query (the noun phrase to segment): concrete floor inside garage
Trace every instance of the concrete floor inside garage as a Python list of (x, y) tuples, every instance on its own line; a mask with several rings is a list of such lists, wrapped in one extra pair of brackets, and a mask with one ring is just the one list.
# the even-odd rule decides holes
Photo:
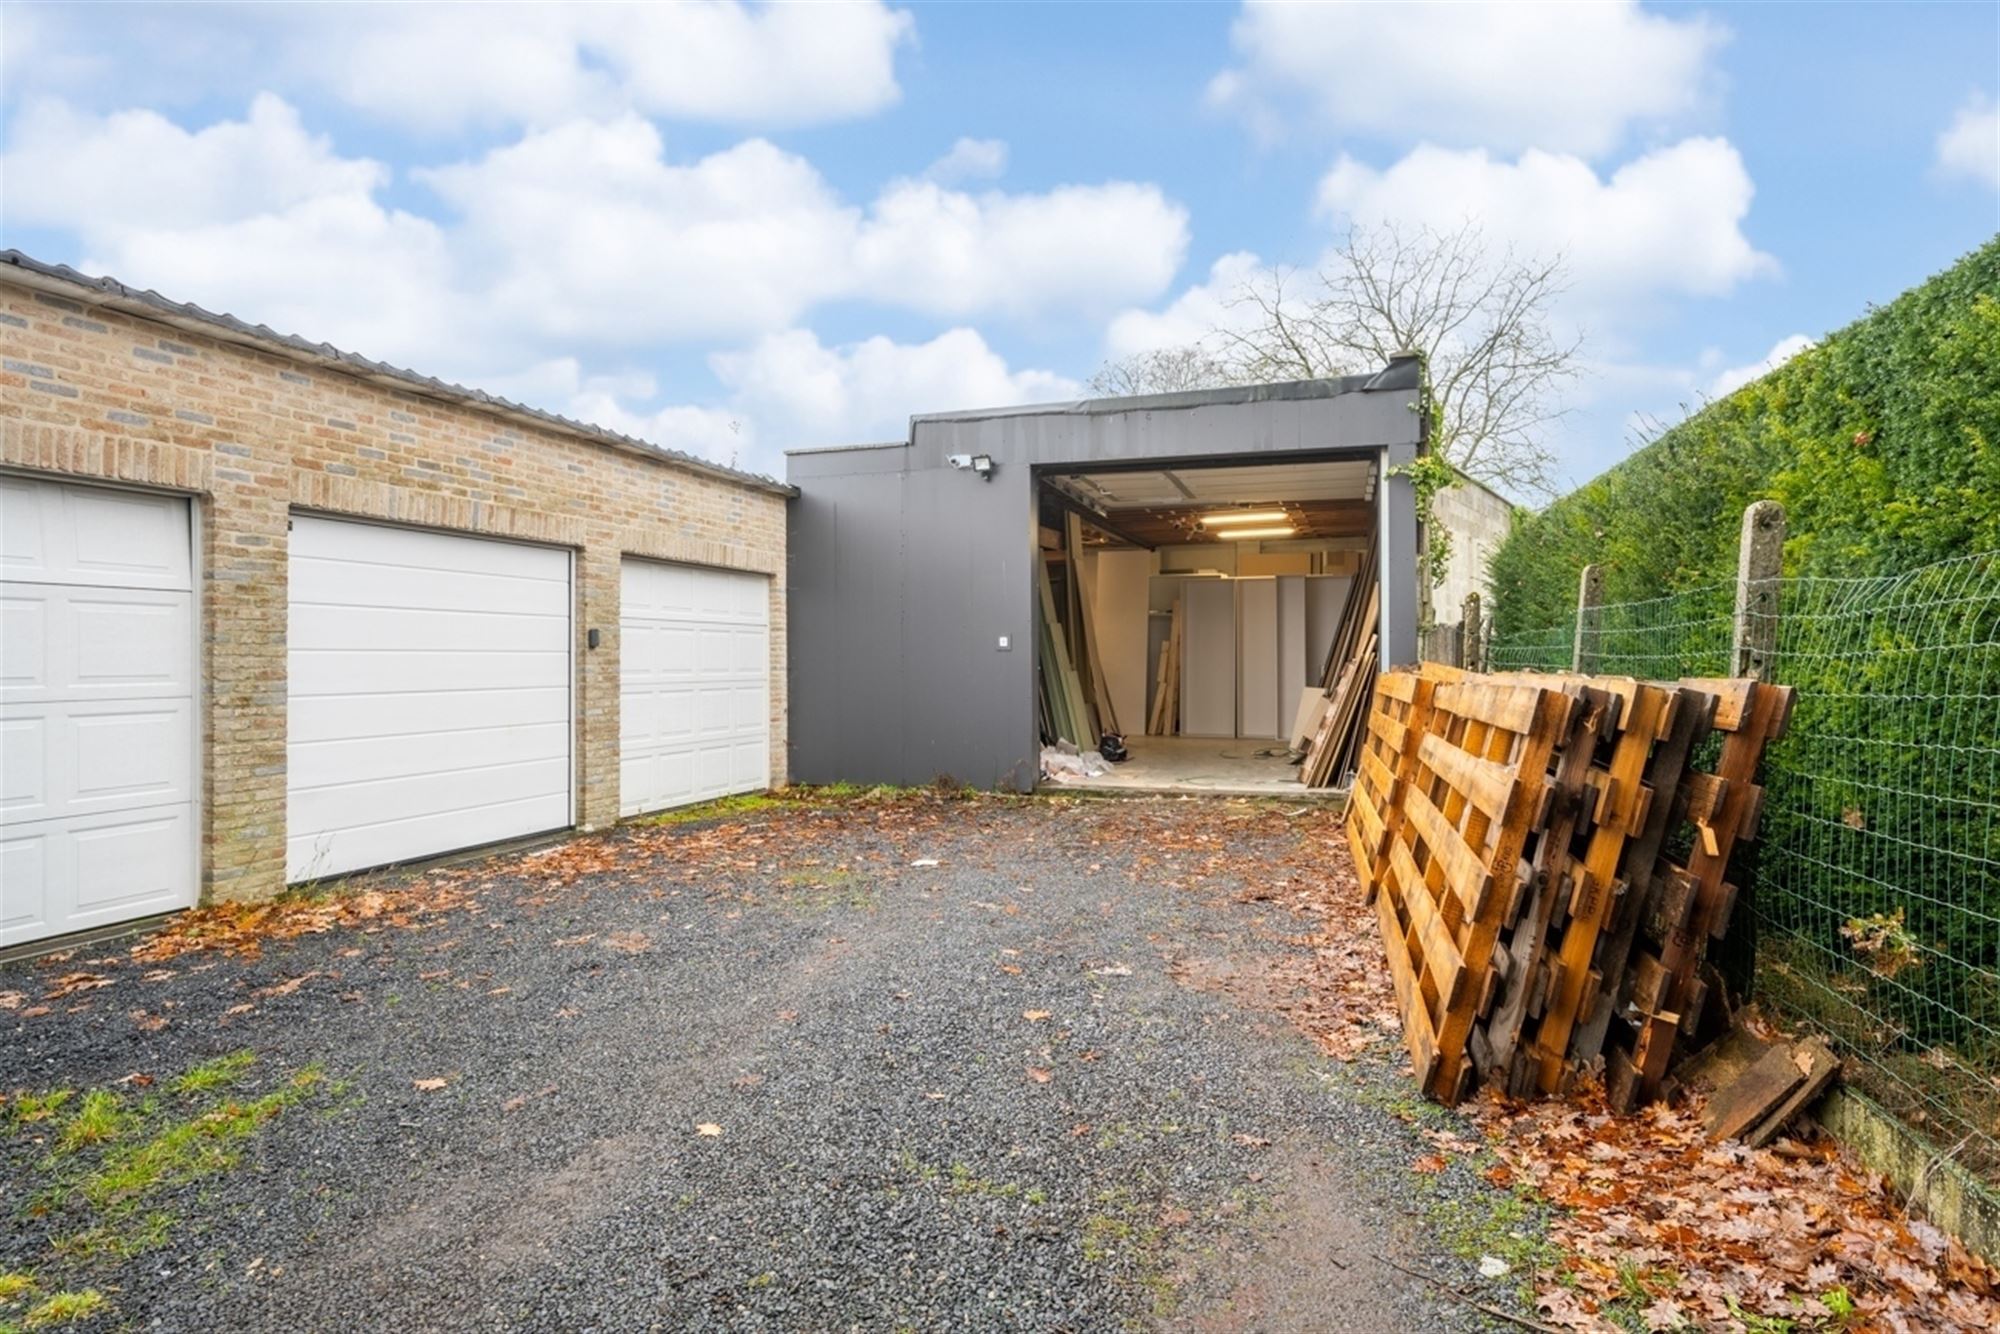
[(1346, 795), (1342, 788), (1308, 788), (1299, 781), (1299, 767), (1286, 759), (1285, 743), (1277, 740), (1144, 736), (1125, 739), (1130, 758), (1104, 774), (1063, 783), (1045, 782), (1042, 790), (1077, 789), (1136, 794), (1266, 797), (1337, 802)]

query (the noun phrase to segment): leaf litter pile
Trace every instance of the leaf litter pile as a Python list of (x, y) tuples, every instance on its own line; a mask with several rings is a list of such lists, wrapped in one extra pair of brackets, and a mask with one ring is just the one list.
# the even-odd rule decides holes
[[(1430, 1130), (1413, 1172), (1439, 1173), (1459, 1158), (1489, 1181), (1552, 1205), (1550, 1232), (1564, 1258), (1534, 1275), (1542, 1327), (1557, 1329), (1731, 1329), (1753, 1334), (1834, 1329), (2000, 1330), (2000, 1274), (1897, 1204), (1884, 1182), (1824, 1139), (1784, 1138), (1760, 1151), (1706, 1140), (1698, 1093), (1627, 1116), (1611, 1115), (1594, 1089), (1560, 1100), (1514, 1104), (1489, 1091), (1462, 1108), (1475, 1137)], [(881, 877), (935, 860), (917, 855), (966, 830), (966, 806), (1000, 815), (1013, 801), (925, 792), (832, 794), (802, 790), (752, 817), (642, 825), (415, 876), (399, 884), (374, 876), (348, 891), (187, 911), (122, 957), (48, 960), (43, 996), (0, 990), (0, 1009), (23, 1019), (89, 1007), (124, 964), (148, 968), (200, 951), (256, 958), (267, 943), (333, 930), (422, 930), (483, 913), (491, 896), (531, 908), (611, 891), (670, 898), (676, 883), (754, 901), (778, 871)], [(1332, 811), (1219, 801), (1067, 801), (1038, 803), (1066, 844), (1094, 849), (1091, 870), (1124, 871), (1133, 884), (1225, 896), (1264, 912), (1252, 921), (1268, 943), (1251, 968), (1214, 966), (1180, 941), (1158, 941), (1177, 979), (1280, 1014), (1334, 1060), (1399, 1056), (1401, 1024), (1372, 911), (1363, 903)], [(635, 956), (649, 947), (641, 932), (596, 943)], [(809, 856), (816, 846), (842, 850), (830, 860)]]
[[(1822, 1330), (2000, 1331), (2000, 1274), (1947, 1235), (1905, 1211), (1884, 1181), (1803, 1121), (1765, 1150), (1707, 1140), (1699, 1092), (1622, 1116), (1609, 1112), (1599, 1089), (1585, 1088), (1566, 1098), (1520, 1104), (1488, 1091), (1461, 1109), (1477, 1134), (1426, 1133), (1431, 1150), (1411, 1164), (1414, 1171), (1436, 1174), (1458, 1156), (1492, 1183), (1552, 1205), (1550, 1234), (1564, 1257), (1535, 1275), (1537, 1307), (1547, 1329), (1718, 1329), (1760, 1334)], [(1401, 1058), (1401, 1025), (1373, 911), (1362, 900), (1334, 814), (1322, 809), (1303, 812), (1244, 806), (1213, 820), (1149, 818), (1139, 806), (1106, 823), (1099, 836), (1144, 848), (1133, 873), (1188, 890), (1207, 888), (1287, 911), (1308, 925), (1278, 938), (1297, 949), (1272, 953), (1261, 980), (1185, 978), (1279, 1010), (1329, 1055), (1347, 1061), (1369, 1052)], [(1295, 830), (1294, 852), (1278, 857), (1232, 852), (1238, 833), (1267, 832), (1274, 821)]]

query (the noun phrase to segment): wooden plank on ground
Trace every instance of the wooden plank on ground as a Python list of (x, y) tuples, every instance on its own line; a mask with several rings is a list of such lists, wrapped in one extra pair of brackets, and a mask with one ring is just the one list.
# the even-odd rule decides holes
[(1796, 1089), (1805, 1081), (1807, 1073), (1794, 1060), (1791, 1045), (1780, 1043), (1768, 1049), (1738, 1077), (1715, 1091), (1707, 1106), (1704, 1118), (1709, 1137), (1714, 1140), (1735, 1138), (1768, 1116)]
[(1816, 1036), (1794, 1045), (1795, 1061), (1799, 1052), (1806, 1054), (1807, 1073), (1800, 1085), (1763, 1119), (1739, 1136), (1742, 1143), (1753, 1148), (1763, 1147), (1783, 1132), (1796, 1116), (1825, 1094), (1839, 1073), (1840, 1062), (1826, 1042)]

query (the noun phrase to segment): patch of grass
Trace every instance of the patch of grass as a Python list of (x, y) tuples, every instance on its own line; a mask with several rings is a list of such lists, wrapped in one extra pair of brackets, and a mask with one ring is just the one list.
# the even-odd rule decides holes
[(1082, 1252), (1085, 1259), (1093, 1264), (1101, 1264), (1119, 1254), (1132, 1239), (1133, 1226), (1124, 1219), (1109, 1214), (1095, 1213), (1086, 1218), (1082, 1234)]
[(172, 1124), (144, 1142), (112, 1149), (99, 1168), (75, 1186), (75, 1193), (99, 1211), (124, 1212), (139, 1199), (164, 1187), (190, 1181), (231, 1168), (240, 1159), (242, 1142), (280, 1112), (302, 1098), (323, 1079), (317, 1067), (309, 1066), (272, 1092), (248, 1101), (228, 1100), (203, 1113)]
[(101, 1293), (93, 1289), (59, 1292), (30, 1309), (23, 1318), (23, 1328), (30, 1330), (49, 1328), (57, 1325), (79, 1321), (100, 1313), (106, 1307), (106, 1301)]
[(1021, 1193), (1019, 1185), (1011, 1182), (996, 1182), (977, 1176), (965, 1163), (955, 1162), (950, 1169), (952, 1193), (978, 1195), (983, 1197), (1004, 1199), (1013, 1198)]
[(122, 1228), (104, 1224), (55, 1239), (51, 1246), (59, 1256), (85, 1264), (101, 1261), (123, 1261), (164, 1244), (175, 1221), (173, 1215), (162, 1211), (154, 1211), (135, 1224)]
[(43, 1122), (53, 1117), (62, 1106), (75, 1096), (74, 1090), (64, 1088), (41, 1092), (25, 1091), (15, 1094), (9, 1101), (10, 1119), (18, 1126)]
[(0, 1334), (55, 1327), (110, 1312), (105, 1296), (82, 1281), (167, 1243), (178, 1221), (164, 1193), (228, 1170), (241, 1160), (247, 1142), (278, 1113), (319, 1093), (326, 1081), (317, 1067), (308, 1066), (254, 1098), (238, 1092), (256, 1058), (248, 1050), (231, 1053), (193, 1068), (148, 1094), (117, 1087), (22, 1094), (11, 1100), (12, 1117), (0, 1129), (40, 1138), (52, 1129), (50, 1151), (35, 1164), (41, 1179), (28, 1182), (32, 1192), (20, 1222), (44, 1227), (49, 1263), (35, 1274), (0, 1274), (0, 1308), (19, 1307), (38, 1290), (53, 1294), (13, 1320), (0, 1318)]
[(237, 1082), (255, 1061), (254, 1053), (247, 1049), (227, 1054), (189, 1070), (175, 1079), (170, 1086), (174, 1092), (182, 1094), (200, 1094)]
[(757, 813), (782, 805), (784, 799), (772, 793), (749, 793), (726, 797), (642, 817), (637, 823), (659, 826), (673, 826)]
[(73, 1153), (82, 1148), (109, 1143), (134, 1128), (138, 1118), (126, 1109), (121, 1098), (110, 1090), (98, 1089), (86, 1093), (75, 1110), (64, 1123), (55, 1148), (58, 1154)]
[(819, 913), (841, 908), (872, 910), (879, 906), (880, 892), (876, 886), (863, 879), (859, 873), (843, 867), (805, 869), (788, 873), (781, 878), (782, 900), (787, 907), (797, 911)]
[(1560, 1266), (1564, 1253), (1547, 1239), (1539, 1208), (1528, 1194), (1497, 1192), (1483, 1186), (1466, 1198), (1446, 1198), (1438, 1195), (1435, 1177), (1421, 1176), (1416, 1179), (1432, 1196), (1425, 1210), (1425, 1220), (1445, 1250), (1472, 1264), (1489, 1255), (1504, 1261), (1521, 1280), (1522, 1300), (1532, 1302), (1534, 1279), (1539, 1272)]

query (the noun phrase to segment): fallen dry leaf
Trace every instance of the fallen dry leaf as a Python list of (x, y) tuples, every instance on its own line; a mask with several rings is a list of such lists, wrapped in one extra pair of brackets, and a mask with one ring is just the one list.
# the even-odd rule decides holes
[(412, 1081), (414, 1088), (419, 1091), (436, 1091), (445, 1088), (449, 1079), (441, 1077), (433, 1077), (431, 1078), (419, 1078)]
[(1233, 1142), (1240, 1146), (1258, 1149), (1270, 1147), (1271, 1139), (1238, 1132), (1232, 1136)]
[(646, 933), (634, 930), (614, 933), (606, 937), (604, 943), (607, 948), (630, 955), (636, 955), (649, 951), (652, 945), (651, 939)]
[(723, 1129), (718, 1123), (699, 1123), (695, 1128), (698, 1135), (706, 1137), (715, 1137), (723, 1135)]
[(557, 1090), (557, 1085), (551, 1084), (538, 1090), (531, 1095), (527, 1094), (520, 1095), (510, 1098), (503, 1103), (503, 1112), (509, 1112), (518, 1111), (532, 1099), (537, 1099), (554, 1094)]
[(1028, 1067), (1026, 1072), (1029, 1079), (1039, 1084), (1047, 1084), (1053, 1079), (1053, 1071), (1047, 1068), (1035, 1067)]
[(1041, 1022), (1050, 1018), (1051, 1012), (1044, 1010), (1031, 1010), (1022, 1011), (1022, 1017), (1029, 1022)]
[(1426, 1174), (1436, 1174), (1445, 1171), (1449, 1161), (1439, 1154), (1432, 1153), (1421, 1156), (1412, 1165), (1414, 1171)]
[(57, 979), (54, 985), (44, 996), (44, 1000), (59, 1000), (78, 993), (113, 985), (113, 979), (105, 975), (86, 972), (73, 972)]
[(20, 1009), (26, 1002), (27, 998), (24, 993), (17, 991), (5, 991), (0, 993), (0, 1009), (11, 1010)]

